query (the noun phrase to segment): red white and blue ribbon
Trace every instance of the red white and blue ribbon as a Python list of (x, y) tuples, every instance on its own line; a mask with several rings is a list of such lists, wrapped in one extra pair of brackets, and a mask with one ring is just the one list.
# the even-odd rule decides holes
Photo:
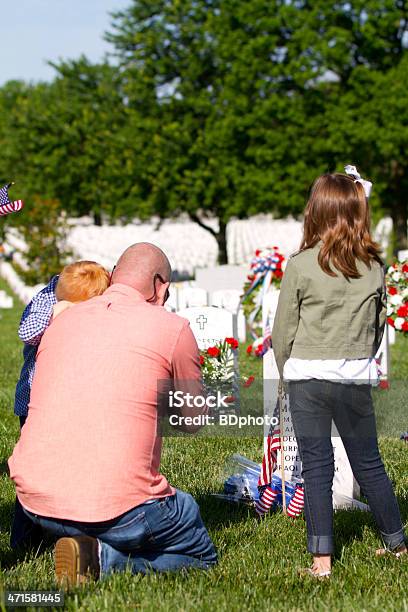
[(8, 194), (8, 190), (11, 185), (11, 183), (0, 188), (0, 216), (4, 216), (11, 213), (20, 211), (23, 208), (24, 204), (22, 200), (10, 201)]
[(255, 339), (259, 336), (255, 330), (255, 321), (258, 314), (262, 307), (263, 298), (269, 289), (274, 278), (281, 278), (283, 274), (282, 269), (282, 263), (285, 258), (279, 252), (277, 247), (273, 247), (262, 250), (256, 250), (255, 257), (251, 260), (250, 267), (250, 273), (249, 277), (251, 284), (245, 292), (242, 298), (242, 302), (261, 284), (261, 289), (256, 297), (254, 307), (248, 319), (251, 336)]

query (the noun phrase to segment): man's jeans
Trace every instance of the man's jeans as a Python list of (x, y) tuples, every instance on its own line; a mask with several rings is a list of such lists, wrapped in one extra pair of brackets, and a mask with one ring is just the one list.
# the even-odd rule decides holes
[(114, 571), (124, 571), (128, 566), (133, 573), (141, 573), (169, 571), (189, 567), (208, 569), (218, 561), (214, 546), (202, 521), (197, 503), (191, 495), (178, 490), (174, 496), (170, 496), (142, 504), (112, 520), (101, 523), (83, 523), (42, 517), (26, 511), (33, 522), (41, 526), (43, 530), (59, 538), (83, 535), (87, 535), (98, 539), (100, 546), (100, 563), (101, 575)]
[(305, 487), (305, 513), (308, 537), (308, 551), (314, 554), (330, 554), (334, 552), (333, 537), (332, 486), (334, 474), (334, 456), (331, 440), (332, 418), (337, 429), (336, 435), (340, 434), (353, 472), (369, 505), (387, 548), (393, 550), (404, 542), (403, 528), (396, 498), (379, 453), (374, 412), (371, 395), (371, 389), (369, 385), (335, 383), (330, 381), (311, 380), (289, 383), (290, 410), (302, 462)]

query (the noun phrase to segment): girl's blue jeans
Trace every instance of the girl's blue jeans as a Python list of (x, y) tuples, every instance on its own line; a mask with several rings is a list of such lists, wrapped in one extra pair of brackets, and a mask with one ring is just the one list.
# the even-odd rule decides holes
[(128, 566), (133, 573), (141, 573), (170, 571), (190, 567), (208, 569), (217, 563), (216, 551), (201, 518), (198, 505), (190, 494), (177, 490), (175, 495), (142, 504), (113, 520), (101, 523), (84, 523), (41, 517), (25, 510), (33, 522), (42, 527), (44, 531), (58, 538), (85, 535), (97, 538), (99, 542), (101, 575), (116, 571), (124, 571)]
[(371, 393), (371, 387), (367, 384), (344, 384), (336, 382), (317, 380), (289, 382), (289, 401), (293, 424), (303, 468), (303, 474), (305, 489), (305, 515), (307, 528), (308, 550), (314, 554), (330, 554), (334, 553), (333, 528), (332, 487), (334, 472), (334, 456), (331, 440), (333, 420), (337, 430), (333, 435), (340, 435), (344, 445), (352, 470), (364, 496), (367, 500), (386, 547), (391, 551), (404, 543), (404, 532), (397, 501), (390, 481), (385, 471), (378, 447), (376, 425)]

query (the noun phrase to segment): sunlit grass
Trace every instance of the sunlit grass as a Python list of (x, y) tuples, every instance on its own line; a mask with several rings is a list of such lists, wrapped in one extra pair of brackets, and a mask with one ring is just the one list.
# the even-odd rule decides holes
[[(298, 577), (297, 570), (310, 562), (305, 547), (305, 530), (303, 520), (292, 520), (277, 513), (259, 523), (251, 510), (240, 506), (231, 506), (210, 496), (222, 485), (223, 467), (226, 460), (235, 451), (260, 462), (262, 454), (262, 440), (257, 438), (170, 438), (165, 440), (162, 469), (172, 484), (193, 494), (199, 502), (203, 518), (218, 549), (219, 565), (208, 573), (194, 571), (184, 574), (141, 577), (128, 574), (118, 574), (67, 594), (65, 609), (89, 612), (132, 610), (207, 610), (211, 611), (272, 610), (376, 610), (408, 610), (406, 582), (408, 563), (391, 558), (376, 559), (373, 552), (380, 542), (371, 515), (357, 511), (337, 513), (335, 517), (336, 553), (332, 580), (324, 583)], [(0, 509), (0, 581), (6, 589), (54, 589), (52, 550), (18, 556), (10, 550), (8, 542), (14, 499), (14, 487), (5, 472), (5, 465), (18, 435), (18, 420), (13, 414), (14, 389), (21, 364), (21, 346), (16, 334), (22, 307), (16, 300), (15, 309), (1, 311), (0, 330), (0, 466), (1, 470)], [(394, 437), (381, 440), (382, 453), (390, 475), (395, 484), (405, 522), (408, 516), (408, 446)], [(408, 340), (400, 337), (392, 350), (392, 368), (407, 377), (408, 369)], [(261, 376), (261, 362), (247, 357), (242, 349), (241, 374)]]

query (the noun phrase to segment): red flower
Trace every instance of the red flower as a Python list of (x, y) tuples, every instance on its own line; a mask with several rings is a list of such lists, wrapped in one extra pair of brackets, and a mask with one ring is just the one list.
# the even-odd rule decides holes
[(397, 293), (397, 289), (394, 287), (388, 287), (387, 290), (388, 288), (388, 293), (391, 295), (396, 295)]
[(233, 396), (227, 396), (224, 401), (228, 403), (232, 403), (234, 402), (236, 398)]
[(227, 337), (226, 339), (225, 337), (225, 342), (230, 345), (232, 349), (237, 349), (239, 345), (238, 341), (235, 338), (231, 337)]
[(397, 316), (399, 317), (406, 318), (408, 315), (408, 304), (404, 304), (398, 308), (397, 312)]
[(404, 264), (402, 267), (402, 272), (404, 273), (408, 273), (408, 264)]
[(380, 380), (380, 381), (379, 385), (380, 389), (389, 389), (389, 384), (388, 380)]
[(255, 377), (251, 375), (251, 377), (250, 375), (246, 381), (245, 381), (243, 386), (247, 388), (251, 386), (255, 380)]
[(246, 352), (249, 356), (251, 354), (253, 350), (253, 346), (251, 345), (250, 345), (246, 348)]
[(274, 275), (278, 278), (282, 278), (283, 274), (282, 270), (278, 269), (276, 271), (275, 269)]
[(205, 360), (203, 355), (200, 355), (199, 359), (201, 367), (203, 364), (204, 366)]
[(402, 331), (404, 332), (408, 332), (408, 321), (405, 321), (402, 325)]
[(390, 317), (388, 317), (387, 320), (388, 324), (392, 326), (393, 328), (394, 326), (394, 320)]
[(251, 274), (252, 275), (247, 275), (247, 279), (250, 281), (253, 281), (255, 277), (255, 275)]
[(255, 251), (255, 256), (259, 257), (258, 256), (260, 255), (261, 251), (262, 250), (258, 249)]
[(219, 348), (214, 346), (215, 347), (209, 347), (207, 350), (207, 354), (211, 357), (217, 357), (220, 355), (220, 351)]

